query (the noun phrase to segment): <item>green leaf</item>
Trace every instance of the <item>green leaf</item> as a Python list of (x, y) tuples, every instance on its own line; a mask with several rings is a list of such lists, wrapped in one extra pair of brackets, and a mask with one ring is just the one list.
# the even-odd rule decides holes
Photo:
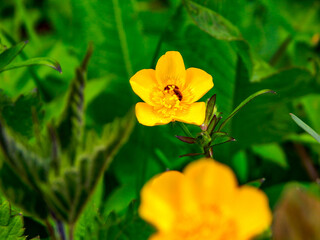
[(257, 98), (239, 112), (237, 117), (232, 120), (231, 126), (232, 136), (238, 140), (238, 147), (244, 148), (254, 144), (262, 144), (276, 142), (280, 142), (285, 139), (287, 135), (294, 133), (296, 129), (294, 124), (288, 116), (288, 114), (293, 108), (293, 102), (298, 98), (310, 93), (319, 91), (314, 76), (308, 70), (300, 68), (292, 68), (281, 70), (259, 82), (251, 83), (246, 82), (248, 78), (247, 71), (243, 63), (239, 61), (237, 70), (238, 72), (238, 77), (234, 95), (234, 104), (237, 104), (247, 97), (247, 95), (262, 89), (273, 89), (278, 95), (264, 95)]
[(24, 232), (23, 225), (23, 218), (21, 214), (22, 213), (17, 214), (13, 214), (12, 210), (11, 212), (11, 207), (8, 201), (2, 201), (2, 203), (0, 198), (0, 239), (13, 240), (22, 240), (27, 238), (22, 236)]
[(232, 162), (232, 166), (238, 178), (240, 183), (245, 183), (248, 181), (249, 169), (249, 161), (247, 156), (246, 151), (242, 150), (233, 155)]
[(70, 151), (70, 161), (72, 162), (74, 157), (74, 153), (82, 140), (82, 136), (84, 121), (83, 117), (84, 113), (84, 92), (86, 81), (86, 73), (88, 64), (93, 50), (92, 45), (90, 45), (81, 65), (76, 70), (76, 74), (75, 78), (71, 83), (69, 90), (67, 102), (57, 130), (59, 137), (60, 142), (62, 149)]
[(41, 66), (41, 65), (50, 67), (56, 70), (61, 73), (62, 73), (62, 70), (60, 64), (55, 60), (51, 58), (41, 57), (37, 58), (33, 58), (20, 62), (8, 65), (0, 70), (0, 73), (6, 71), (18, 68), (32, 66)]
[(263, 89), (265, 90), (261, 90), (251, 95), (241, 102), (232, 112), (221, 124), (218, 129), (219, 132), (233, 116), (243, 107), (251, 101), (256, 97), (266, 93), (275, 93), (274, 91), (267, 89)]
[[(209, 98), (206, 102), (206, 109), (205, 120), (203, 124), (202, 123), (203, 127), (200, 127), (204, 130), (206, 130), (211, 127), (209, 124), (214, 116), (215, 111), (216, 95), (214, 94), (213, 96)], [(210, 132), (210, 130), (207, 131)]]
[(82, 152), (75, 163), (73, 167), (65, 167), (63, 174), (52, 178), (49, 188), (46, 184), (41, 185), (41, 190), (44, 194), (46, 200), (51, 208), (57, 215), (60, 219), (73, 225), (77, 220), (82, 212), (86, 204), (93, 193), (104, 171), (110, 164), (114, 156), (122, 145), (127, 141), (135, 123), (134, 113), (131, 110), (125, 118), (115, 120), (111, 123), (106, 125), (100, 138), (92, 133), (86, 139), (86, 143), (82, 150)]
[(189, 13), (192, 17), (194, 21), (198, 24), (199, 28), (207, 32), (211, 35), (218, 39), (231, 41), (236, 40), (242, 40), (241, 34), (237, 28), (231, 23), (220, 15), (213, 11), (198, 4), (193, 1), (189, 0), (185, 0), (184, 3)]
[[(238, 28), (226, 19), (211, 8), (205, 5), (210, 5), (205, 2), (201, 3), (203, 1), (197, 0), (185, 0), (184, 3), (187, 9), (189, 14), (195, 23), (199, 28), (213, 37), (219, 39), (231, 42), (231, 45), (241, 57), (248, 71), (249, 77), (251, 81), (258, 81), (262, 78), (272, 73), (273, 71), (270, 66), (261, 59), (252, 53), (250, 46), (246, 40), (242, 36)], [(234, 4), (237, 5), (237, 1), (230, 4)], [(196, 3), (200, 2), (201, 4)]]
[(4, 51), (0, 54), (0, 72), (17, 56), (23, 49), (28, 42), (26, 41), (24, 42), (22, 42)]
[(289, 135), (285, 138), (285, 140), (290, 141), (296, 142), (304, 144), (314, 144), (318, 145), (317, 139), (316, 141), (312, 136), (307, 133), (303, 133), (299, 134), (294, 133)]
[(25, 141), (20, 137), (18, 137), (11, 133), (8, 128), (1, 123), (0, 126), (0, 143), (2, 152), (1, 156), (1, 160), (4, 161), (0, 169), (0, 178), (1, 176), (0, 186), (7, 198), (15, 204), (30, 213), (41, 219), (45, 219), (48, 215), (48, 210), (43, 198), (43, 195), (39, 192), (38, 185), (43, 182), (47, 182), (47, 169), (48, 159), (41, 156), (34, 149), (27, 145)]
[(209, 145), (213, 147), (219, 145), (230, 142), (235, 141), (237, 140), (230, 136), (229, 136), (226, 134), (222, 132), (218, 132), (218, 135), (214, 137), (212, 143)]
[(320, 143), (320, 135), (318, 134), (311, 128), (306, 124), (299, 118), (293, 114), (291, 112), (290, 114), (292, 118), (296, 123), (298, 125), (308, 133), (315, 139)]
[(254, 180), (247, 183), (246, 185), (252, 186), (258, 188), (260, 188), (263, 183), (264, 183), (266, 179), (265, 178), (261, 178), (261, 179)]
[(10, 103), (6, 103), (2, 110), (2, 116), (8, 126), (18, 133), (26, 137), (31, 138), (34, 133), (34, 126), (36, 120), (41, 126), (44, 116), (43, 107), (40, 102), (40, 98), (38, 93), (33, 93), (26, 95), (20, 95), (15, 101)]
[(86, 206), (78, 221), (77, 222), (75, 230), (75, 239), (84, 239), (88, 236), (91, 236), (92, 233), (96, 232), (99, 226), (97, 223), (101, 218), (102, 215), (101, 208), (104, 203), (102, 200), (104, 191), (104, 185), (103, 181), (100, 180), (94, 193), (92, 197)]
[(271, 144), (257, 145), (253, 145), (252, 148), (253, 152), (263, 159), (264, 159), (267, 161), (271, 161), (284, 168), (287, 168), (288, 166), (287, 160), (285, 154), (283, 150), (279, 145), (274, 143), (269, 143)]
[(9, 200), (14, 204), (22, 209), (27, 213), (38, 219), (42, 219), (43, 220), (47, 218), (49, 214), (49, 211), (42, 195), (38, 192), (25, 181), (21, 180), (21, 176), (20, 176), (14, 171), (12, 169), (7, 163), (3, 163), (3, 164), (0, 168), (0, 179), (1, 177), (0, 186), (1, 190), (4, 194), (8, 200)]

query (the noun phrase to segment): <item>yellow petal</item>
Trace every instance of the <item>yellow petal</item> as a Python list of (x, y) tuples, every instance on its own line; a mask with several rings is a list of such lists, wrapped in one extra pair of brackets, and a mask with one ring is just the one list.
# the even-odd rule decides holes
[(154, 111), (153, 106), (151, 106), (146, 103), (145, 103), (140, 102), (136, 104), (135, 111), (137, 119), (141, 124), (148, 126), (163, 125), (168, 123), (173, 119), (167, 118), (162, 118)]
[(180, 238), (172, 234), (157, 233), (152, 235), (151, 236), (148, 240), (181, 240), (179, 239), (184, 240), (183, 236), (180, 237)]
[(180, 204), (180, 195), (179, 195), (181, 183), (183, 182), (184, 178), (183, 174), (179, 172), (175, 171), (169, 171), (153, 178), (145, 185), (141, 191), (141, 203), (139, 209), (139, 213), (142, 218), (155, 226), (158, 230), (167, 232), (174, 227), (177, 213)]
[(205, 111), (206, 111), (204, 102), (199, 102), (191, 104), (187, 109), (186, 109), (178, 113), (174, 118), (174, 119), (178, 121), (187, 123), (191, 124), (200, 125), (204, 122), (205, 118)]
[(151, 99), (151, 94), (153, 90), (153, 89), (157, 87), (157, 83), (156, 79), (155, 70), (151, 69), (145, 69), (138, 71), (132, 78), (131, 76), (130, 83), (133, 90), (142, 100), (151, 105), (153, 105), (153, 103)]
[(186, 78), (185, 91), (189, 93), (190, 95), (190, 102), (194, 102), (198, 100), (208, 92), (214, 85), (212, 80), (212, 76), (200, 69), (196, 68), (188, 68), (186, 71)]
[(157, 63), (156, 68), (156, 77), (160, 86), (164, 88), (168, 85), (175, 85), (181, 89), (184, 85), (186, 78), (186, 72), (184, 63), (182, 57), (180, 53), (176, 51), (168, 51), (170, 52), (166, 52), (166, 54), (161, 56)]
[(232, 204), (233, 201), (237, 201), (234, 197), (235, 192), (237, 189), (237, 183), (235, 175), (229, 167), (213, 160), (208, 158), (205, 158), (194, 162), (188, 165), (184, 171), (186, 177), (191, 183), (192, 181), (194, 187), (196, 196), (198, 197), (198, 201), (204, 206), (214, 206), (214, 205), (223, 207)]
[(270, 226), (272, 220), (272, 216), (268, 202), (268, 199), (264, 192), (260, 190), (253, 187), (248, 186), (244, 186), (239, 189), (237, 194), (234, 200), (234, 215), (236, 219), (241, 239), (250, 239), (266, 230), (268, 226)]

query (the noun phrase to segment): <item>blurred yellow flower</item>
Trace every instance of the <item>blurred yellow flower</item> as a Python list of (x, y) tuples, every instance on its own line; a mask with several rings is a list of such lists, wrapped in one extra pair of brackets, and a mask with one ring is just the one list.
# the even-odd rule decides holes
[(247, 186), (238, 187), (235, 175), (229, 167), (213, 160), (204, 158), (188, 165), (183, 173), (175, 171), (169, 171), (159, 175), (150, 180), (143, 188), (141, 192), (141, 204), (139, 209), (139, 213), (141, 217), (156, 227), (158, 232), (151, 236), (149, 240), (248, 240), (265, 230), (271, 224), (272, 216), (266, 195), (260, 190), (253, 187)]
[(142, 124), (148, 126), (161, 125), (166, 124), (172, 121), (179, 121), (197, 125), (201, 125), (205, 118), (205, 102), (194, 102), (198, 100), (213, 87), (213, 83), (211, 75), (200, 69), (194, 68), (189, 68), (186, 70), (181, 54), (175, 51), (169, 51), (158, 60), (155, 70), (151, 69), (144, 69), (139, 71), (130, 79), (130, 83), (133, 90), (145, 103), (140, 102), (136, 104), (135, 110), (138, 121)]

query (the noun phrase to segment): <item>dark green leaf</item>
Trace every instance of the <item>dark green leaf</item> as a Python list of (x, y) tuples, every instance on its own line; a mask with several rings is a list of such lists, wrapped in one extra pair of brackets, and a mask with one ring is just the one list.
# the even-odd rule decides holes
[(27, 213), (39, 219), (45, 219), (49, 216), (49, 211), (45, 202), (44, 201), (43, 195), (38, 192), (32, 187), (27, 183), (23, 179), (22, 181), (20, 176), (9, 167), (7, 163), (3, 163), (2, 167), (0, 169), (0, 179), (1, 177), (0, 186), (1, 190), (7, 198), (14, 204), (22, 209)]
[[(48, 214), (48, 210), (45, 203), (42, 195), (39, 191), (38, 186), (47, 180), (47, 168), (48, 160), (38, 155), (36, 151), (28, 146), (23, 139), (16, 136), (9, 131), (2, 123), (0, 126), (0, 141), (2, 153), (1, 158), (4, 162), (0, 169), (0, 175), (2, 180), (0, 185), (5, 195), (15, 204), (38, 217), (42, 219), (46, 218)], [(28, 201), (28, 205), (24, 203)]]
[(274, 91), (267, 89), (263, 89), (265, 90), (261, 90), (251, 95), (241, 102), (233, 111), (221, 124), (218, 129), (219, 132), (226, 124), (239, 110), (256, 97), (263, 94), (268, 93), (275, 93)]
[(31, 93), (33, 94), (19, 96), (15, 101), (9, 104), (5, 104), (5, 105), (2, 111), (2, 116), (6, 122), (7, 125), (15, 131), (24, 136), (29, 138), (33, 136), (34, 131), (34, 127), (35, 121), (41, 126), (44, 115), (43, 109), (40, 100), (39, 94), (35, 93)]

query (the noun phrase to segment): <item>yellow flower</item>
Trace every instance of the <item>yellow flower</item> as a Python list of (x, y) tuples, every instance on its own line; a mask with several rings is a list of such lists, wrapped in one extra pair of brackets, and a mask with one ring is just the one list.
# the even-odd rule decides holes
[(198, 100), (213, 87), (213, 83), (211, 75), (200, 69), (194, 68), (189, 68), (186, 70), (181, 54), (175, 51), (171, 51), (160, 57), (157, 63), (155, 70), (151, 69), (144, 69), (139, 71), (130, 79), (130, 83), (133, 90), (145, 103), (140, 102), (136, 104), (135, 110), (138, 121), (142, 124), (148, 126), (161, 125), (166, 124), (172, 121), (179, 121), (197, 125), (201, 125), (205, 118), (205, 102), (194, 102)]
[(151, 236), (149, 240), (248, 240), (265, 230), (271, 223), (272, 217), (267, 198), (265, 194), (260, 190), (253, 187), (247, 186), (238, 187), (235, 175), (230, 168), (211, 159), (204, 158), (188, 165), (183, 173), (175, 171), (169, 171), (159, 175), (150, 180), (143, 188), (141, 192), (141, 204), (139, 210), (140, 216), (147, 221), (155, 226), (158, 232)]

